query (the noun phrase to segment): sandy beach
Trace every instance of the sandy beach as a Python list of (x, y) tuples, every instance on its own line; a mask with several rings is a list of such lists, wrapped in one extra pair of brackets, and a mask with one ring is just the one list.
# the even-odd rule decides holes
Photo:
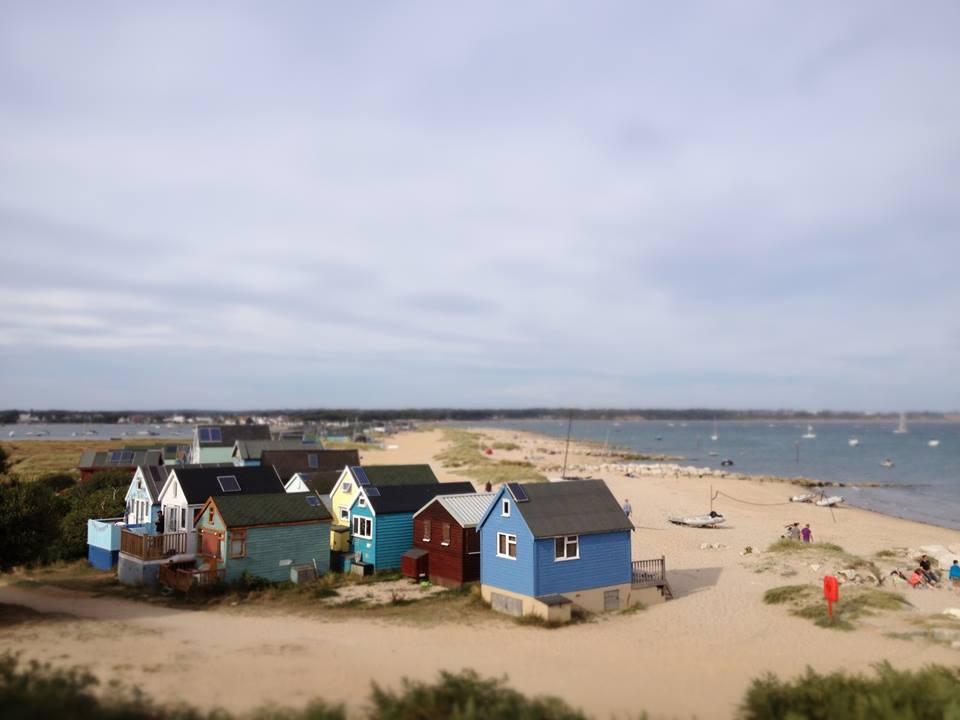
[[(950, 607), (960, 607), (960, 596), (945, 589), (918, 591), (898, 587), (913, 607), (863, 618), (851, 633), (825, 629), (762, 600), (765, 590), (786, 584), (819, 583), (830, 560), (788, 560), (762, 551), (779, 538), (788, 522), (810, 523), (816, 543), (834, 543), (856, 555), (874, 560), (883, 571), (903, 561), (875, 559), (879, 551), (960, 544), (959, 532), (844, 507), (834, 510), (784, 502), (799, 490), (790, 484), (733, 478), (680, 476), (654, 469), (635, 477), (600, 465), (585, 446), (572, 445), (570, 464), (597, 468), (579, 473), (604, 478), (619, 501), (629, 498), (634, 512), (633, 559), (665, 557), (674, 599), (634, 614), (614, 615), (555, 630), (520, 626), (496, 615), (478, 624), (446, 622), (425, 625), (378, 620), (281, 616), (245, 608), (187, 611), (42, 587), (0, 586), (0, 603), (21, 605), (58, 616), (0, 624), (0, 645), (32, 659), (87, 667), (105, 681), (117, 678), (162, 700), (242, 710), (266, 702), (295, 705), (317, 696), (359, 709), (371, 681), (394, 687), (404, 677), (432, 679), (439, 670), (475, 669), (483, 675), (508, 676), (511, 684), (529, 694), (554, 694), (598, 718), (634, 716), (646, 710), (652, 718), (726, 718), (732, 715), (752, 679), (770, 671), (782, 677), (796, 676), (809, 665), (819, 671), (864, 671), (884, 658), (899, 668), (916, 668), (932, 663), (958, 665), (960, 650), (920, 636), (904, 639), (904, 633)], [(441, 430), (399, 434), (388, 441), (395, 449), (363, 452), (362, 462), (372, 464), (430, 462), (442, 481), (465, 480), (433, 459), (445, 446)], [(482, 429), (487, 439), (519, 444), (519, 449), (494, 452), (495, 459), (533, 460), (543, 468), (556, 464), (562, 441), (519, 432)], [(713, 506), (728, 518), (725, 528), (708, 530), (677, 527), (665, 521), (669, 514), (700, 514), (709, 510), (711, 486), (720, 493)]]

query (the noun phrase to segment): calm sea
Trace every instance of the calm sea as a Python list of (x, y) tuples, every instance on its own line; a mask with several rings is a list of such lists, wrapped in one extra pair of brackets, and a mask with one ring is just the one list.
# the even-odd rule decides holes
[[(960, 423), (910, 422), (907, 433), (894, 433), (895, 423), (867, 423), (833, 422), (813, 423), (814, 438), (806, 439), (807, 423), (788, 422), (732, 421), (716, 423), (718, 439), (713, 442), (714, 422), (621, 421), (573, 421), (571, 436), (576, 439), (603, 442), (641, 452), (683, 456), (682, 464), (718, 468), (722, 459), (734, 461), (733, 471), (788, 477), (800, 476), (855, 485), (839, 491), (849, 504), (892, 515), (960, 529)], [(486, 422), (491, 427), (532, 431), (565, 438), (567, 420)], [(875, 488), (855, 487), (860, 483), (885, 483), (891, 487)], [(895, 466), (887, 468), (880, 463), (889, 458)], [(849, 439), (858, 438), (859, 444), (852, 448)], [(940, 441), (936, 448), (927, 444), (932, 440)]]
[(0, 442), (26, 439), (73, 440), (77, 439), (106, 440), (117, 438), (125, 442), (134, 442), (140, 445), (154, 437), (165, 438), (192, 438), (193, 428), (189, 425), (173, 425), (169, 427), (162, 425), (116, 424), (15, 424), (13, 425), (0, 425)]

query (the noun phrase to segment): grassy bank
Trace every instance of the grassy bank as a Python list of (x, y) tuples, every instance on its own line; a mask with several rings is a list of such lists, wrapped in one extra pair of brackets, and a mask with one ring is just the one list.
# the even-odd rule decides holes
[(130, 438), (118, 440), (84, 438), (75, 440), (18, 440), (0, 443), (9, 454), (10, 474), (16, 475), (25, 480), (33, 480), (45, 474), (60, 473), (70, 473), (79, 476), (75, 469), (84, 451), (103, 451), (125, 447), (158, 448), (166, 444), (182, 443), (186, 442), (183, 438), (177, 439), (151, 438)]
[(492, 444), (487, 444), (488, 438), (480, 433), (446, 427), (443, 431), (443, 440), (449, 444), (447, 448), (437, 455), (436, 459), (443, 467), (455, 470), (457, 474), (482, 483), (490, 482), (494, 484), (506, 482), (540, 482), (546, 479), (530, 462), (522, 460), (499, 460), (485, 454), (484, 450), (488, 448), (494, 449)]

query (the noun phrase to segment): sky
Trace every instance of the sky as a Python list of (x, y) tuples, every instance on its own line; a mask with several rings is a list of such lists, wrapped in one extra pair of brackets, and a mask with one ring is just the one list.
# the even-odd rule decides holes
[(457, 3), (38, 2), (10, 0), (0, 10), (0, 407), (81, 409), (341, 407), (710, 407), (881, 410), (960, 408), (960, 3), (934, 0), (917, 7), (895, 2)]

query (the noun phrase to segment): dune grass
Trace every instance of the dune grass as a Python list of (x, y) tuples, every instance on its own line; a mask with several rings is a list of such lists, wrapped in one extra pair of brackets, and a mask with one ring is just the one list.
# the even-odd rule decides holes
[(496, 460), (482, 453), (482, 443), (485, 438), (482, 434), (454, 428), (445, 428), (443, 439), (450, 445), (434, 457), (445, 467), (456, 470), (458, 474), (483, 483), (488, 482), (492, 484), (508, 482), (543, 482), (545, 478), (532, 463), (520, 460)]
[(782, 538), (769, 546), (766, 552), (790, 556), (801, 556), (809, 558), (824, 557), (841, 567), (868, 571), (879, 579), (883, 573), (874, 562), (852, 554), (844, 550), (841, 546), (831, 543), (803, 543), (798, 541)]
[(812, 585), (790, 585), (771, 588), (765, 592), (763, 599), (766, 604), (777, 605), (790, 605), (790, 614), (811, 620), (820, 627), (847, 631), (856, 629), (856, 621), (866, 616), (870, 616), (882, 611), (896, 611), (908, 608), (910, 604), (902, 595), (873, 588), (846, 584), (841, 590), (840, 599), (834, 606), (833, 621), (829, 616), (826, 602), (822, 597), (818, 588)]

